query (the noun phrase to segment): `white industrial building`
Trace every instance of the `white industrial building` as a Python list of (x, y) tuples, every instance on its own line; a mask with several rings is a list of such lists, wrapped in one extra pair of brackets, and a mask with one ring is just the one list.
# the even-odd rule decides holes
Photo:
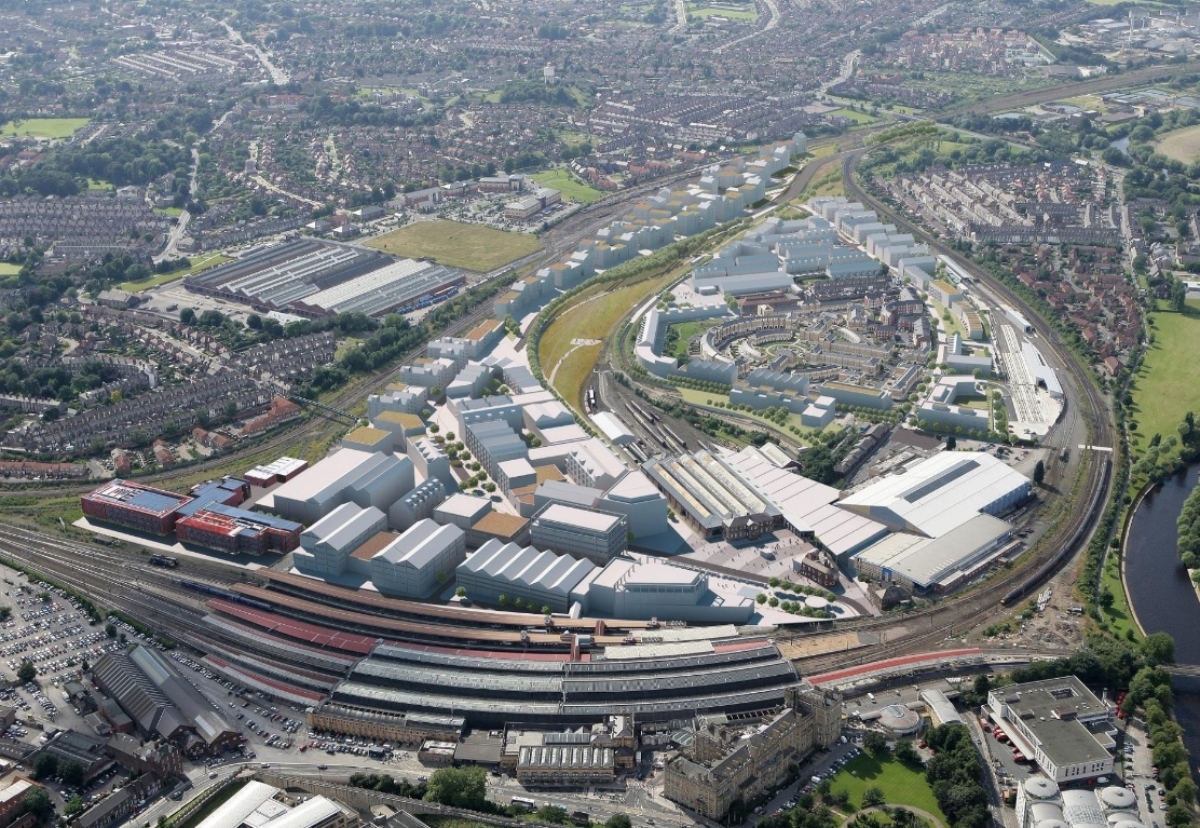
[(719, 595), (710, 589), (708, 573), (656, 561), (642, 563), (622, 558), (613, 560), (578, 584), (571, 592), (572, 603), (579, 603), (586, 614), (604, 617), (646, 620), (653, 618), (702, 624), (747, 624), (757, 609), (752, 597), (739, 595)]
[(363, 507), (374, 506), (385, 511), (414, 485), (413, 463), (406, 458), (380, 452), (368, 452), (342, 448), (318, 463), (307, 472), (285, 483), (272, 493), (273, 511), (288, 519), (311, 525), (343, 503), (353, 502)]
[(500, 594), (512, 600), (517, 598), (537, 608), (548, 606), (555, 612), (565, 613), (569, 610), (571, 590), (588, 575), (597, 569), (596, 565), (586, 558), (579, 559), (490, 539), (456, 569), (458, 585), (464, 589), (471, 600), (498, 606)]
[(860, 575), (868, 576), (877, 582), (895, 582), (911, 590), (945, 592), (966, 582), (1005, 548), (1011, 537), (1011, 525), (988, 514), (978, 513), (952, 531), (938, 538), (931, 538), (905, 533), (895, 533), (854, 556), (854, 564)]
[(591, 509), (586, 509), (554, 503), (547, 506), (534, 516), (531, 523), (531, 538), (534, 545), (566, 554), (583, 556), (600, 561), (607, 561), (625, 551), (627, 542), (628, 522), (625, 516)]
[(603, 489), (610, 487), (629, 470), (622, 461), (600, 440), (593, 438), (571, 446), (567, 456), (566, 471), (569, 477), (580, 485)]
[(413, 489), (389, 507), (387, 515), (388, 524), (393, 529), (400, 531), (406, 530), (419, 521), (432, 517), (436, 507), (446, 499), (446, 490), (444, 484), (437, 477), (431, 477)]
[(1003, 513), (1024, 501), (1031, 492), (1030, 481), (997, 458), (982, 452), (943, 452), (910, 467), (901, 474), (888, 475), (843, 499), (838, 505), (899, 530), (939, 538), (962, 525), (981, 512), (995, 516)]
[(293, 808), (281, 800), (284, 790), (251, 779), (246, 784), (199, 823), (197, 828), (342, 828), (358, 823), (358, 815), (336, 802), (320, 795), (309, 797)]
[(1023, 356), (1030, 374), (1033, 378), (1036, 385), (1045, 388), (1052, 398), (1060, 401), (1063, 397), (1063, 389), (1053, 368), (1047, 364), (1039, 350), (1029, 342), (1022, 341), (1021, 346)]
[(802, 426), (817, 428), (823, 428), (829, 425), (836, 418), (836, 400), (830, 396), (822, 395), (807, 405), (800, 413)]
[(1039, 681), (1007, 685), (989, 692), (987, 711), (1020, 750), (1038, 765), (1048, 778), (1056, 783), (1081, 783), (1086, 780), (1112, 774), (1116, 729), (1112, 707), (1098, 698), (1075, 675)]
[(1060, 789), (1058, 784), (1042, 776), (1034, 775), (1024, 780), (1017, 789), (1016, 815), (1019, 828), (1090, 828), (1108, 826), (1112, 828), (1144, 828), (1140, 815), (1137, 794), (1124, 787), (1113, 786), (1091, 789)]
[(449, 577), (465, 556), (465, 532), (456, 526), (438, 524), (431, 520), (423, 520), (418, 522), (373, 557), (370, 562), (371, 579), (377, 590), (385, 595), (408, 598), (423, 598), (428, 596), (442, 583), (448, 582)]
[(596, 505), (603, 511), (624, 515), (628, 522), (628, 530), (635, 540), (668, 532), (669, 526), (667, 515), (668, 508), (667, 501), (645, 474), (640, 471), (633, 471), (624, 476), (605, 492)]
[(348, 556), (368, 539), (387, 528), (387, 516), (375, 507), (362, 508), (352, 503), (346, 503), (336, 508), (301, 534), (301, 549), (293, 552), (293, 564), (303, 573), (321, 577), (331, 577), (339, 575), (344, 571)]
[(456, 526), (465, 532), (481, 518), (492, 510), (492, 504), (489, 498), (476, 497), (460, 493), (454, 493), (433, 509), (433, 519), (441, 524), (452, 525)]
[(636, 441), (636, 437), (620, 419), (610, 412), (598, 412), (591, 417), (593, 422), (600, 430), (608, 441), (614, 445), (619, 446), (626, 445)]

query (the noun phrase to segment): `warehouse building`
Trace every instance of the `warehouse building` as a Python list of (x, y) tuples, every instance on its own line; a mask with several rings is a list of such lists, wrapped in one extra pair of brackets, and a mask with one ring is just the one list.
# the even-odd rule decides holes
[(267, 497), (273, 497), (273, 512), (311, 526), (342, 503), (353, 502), (364, 508), (374, 506), (385, 511), (414, 486), (414, 465), (408, 458), (377, 452), (372, 453), (343, 448), (322, 460), (307, 473), (281, 486)]
[(124, 712), (136, 722), (143, 735), (150, 737), (158, 736), (174, 743), (188, 756), (213, 755), (233, 749), (242, 743), (242, 735), (195, 687), (180, 676), (170, 661), (154, 650), (138, 645), (128, 650), (107, 653), (96, 662), (92, 671), (97, 686), (115, 700)]
[(440, 525), (431, 520), (421, 520), (370, 559), (371, 580), (379, 592), (390, 596), (408, 598), (426, 598), (443, 582), (465, 558), (465, 532), (454, 525)]
[[(236, 260), (185, 278), (184, 287), (191, 292), (248, 304), (260, 310), (281, 310), (300, 311), (299, 302), (326, 289), (352, 280), (388, 265), (394, 261), (391, 257), (374, 250), (309, 239), (299, 239), (254, 250)], [(299, 315), (318, 315), (309, 310)]]
[(756, 604), (751, 596), (720, 595), (711, 590), (707, 573), (656, 561), (642, 563), (620, 558), (609, 561), (603, 568), (588, 575), (571, 592), (571, 603), (578, 603), (589, 616), (644, 620), (677, 621), (708, 625), (725, 624), (747, 625), (756, 611)]
[(622, 515), (554, 503), (548, 505), (536, 514), (531, 521), (531, 536), (533, 545), (546, 549), (551, 549), (566, 554), (587, 557), (596, 561), (605, 562), (625, 551), (627, 544), (628, 520)]
[(594, 505), (603, 511), (626, 516), (629, 531), (635, 540), (661, 534), (669, 530), (667, 500), (642, 471), (633, 471), (626, 474), (612, 486)]
[(492, 504), (489, 498), (470, 496), (459, 492), (451, 495), (434, 509), (433, 519), (441, 524), (456, 526), (465, 532), (475, 523), (486, 514), (492, 510)]
[(357, 813), (334, 801), (319, 795), (305, 798), (294, 807), (288, 804), (283, 790), (255, 780), (251, 780), (203, 819), (195, 828), (348, 828), (360, 822)]
[(398, 500), (388, 509), (387, 520), (390, 527), (398, 531), (404, 531), (421, 521), (432, 517), (436, 508), (446, 499), (446, 487), (439, 478), (430, 477)]
[(393, 312), (405, 313), (430, 304), (430, 300), (442, 295), (452, 295), (465, 281), (465, 275), (461, 271), (427, 262), (405, 259), (387, 264), (377, 269), (308, 296), (291, 304), (290, 309), (300, 314), (314, 317), (356, 312), (377, 317)]
[(1023, 753), (1038, 764), (1049, 779), (1056, 783), (1079, 783), (1113, 773), (1112, 751), (1116, 749), (1113, 707), (1098, 698), (1074, 675), (1047, 680), (1008, 685), (989, 692), (987, 708), (991, 716)]
[(839, 506), (881, 522), (894, 529), (936, 538), (942, 537), (981, 513), (997, 516), (1024, 502), (1031, 494), (1030, 481), (997, 458), (983, 452), (943, 452), (905, 469), (904, 473), (886, 476), (843, 499)]
[(781, 514), (750, 481), (721, 458), (704, 449), (690, 454), (651, 460), (643, 465), (644, 472), (678, 512), (705, 537), (725, 537), (732, 540), (756, 537), (762, 533), (782, 524)]
[(346, 569), (348, 556), (368, 539), (383, 531), (387, 525), (387, 517), (376, 507), (363, 508), (351, 503), (346, 503), (336, 508), (301, 534), (300, 539), (301, 551), (293, 554), (293, 562), (297, 569), (306, 574), (324, 578), (338, 576)]
[(528, 606), (538, 609), (548, 605), (553, 612), (566, 613), (570, 607), (572, 590), (591, 573), (597, 570), (596, 565), (585, 558), (579, 559), (493, 539), (488, 541), (458, 566), (456, 572), (458, 584), (465, 589), (471, 600), (495, 606), (499, 605), (501, 594), (511, 600), (520, 599)]
[(614, 453), (598, 439), (592, 438), (573, 446), (567, 455), (566, 472), (579, 485), (602, 489), (610, 487), (629, 470)]
[(265, 488), (281, 482), (286, 482), (304, 471), (309, 467), (307, 461), (286, 457), (281, 457), (269, 464), (257, 466), (243, 475), (243, 479), (255, 486)]
[(154, 535), (165, 536), (174, 530), (179, 510), (192, 501), (192, 497), (115, 478), (81, 497), (82, 512), (88, 517)]
[(917, 592), (946, 592), (969, 581), (992, 561), (1007, 546), (1013, 528), (1006, 522), (987, 514), (978, 513), (952, 531), (938, 538), (931, 538), (905, 533), (896, 533), (864, 550), (852, 559), (859, 574), (883, 583), (894, 582)]

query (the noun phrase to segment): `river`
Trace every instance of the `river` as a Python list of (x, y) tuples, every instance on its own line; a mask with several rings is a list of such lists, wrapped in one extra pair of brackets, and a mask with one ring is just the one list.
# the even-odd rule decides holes
[[(1127, 540), (1125, 580), (1129, 598), (1139, 621), (1147, 633), (1163, 631), (1172, 635), (1175, 640), (1177, 663), (1200, 665), (1200, 637), (1195, 634), (1200, 628), (1200, 603), (1177, 553), (1177, 520), (1185, 500), (1200, 479), (1200, 467), (1193, 467), (1170, 478), (1143, 499), (1132, 519)], [(1184, 732), (1184, 740), (1190, 754), (1193, 777), (1200, 783), (1197, 765), (1200, 761), (1200, 696), (1179, 694), (1176, 698), (1176, 717)]]

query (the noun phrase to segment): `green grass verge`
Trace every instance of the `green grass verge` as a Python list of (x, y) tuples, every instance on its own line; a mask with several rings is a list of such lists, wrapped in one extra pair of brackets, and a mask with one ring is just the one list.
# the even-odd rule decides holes
[(0, 135), (7, 136), (29, 136), (37, 138), (58, 139), (69, 138), (89, 123), (90, 118), (34, 118), (25, 120), (6, 122), (0, 129)]
[(1101, 580), (1102, 589), (1107, 589), (1114, 597), (1112, 606), (1101, 611), (1106, 620), (1108, 630), (1117, 637), (1129, 641), (1140, 639), (1141, 634), (1135, 622), (1120, 574), (1120, 558), (1113, 549), (1107, 557)]
[(532, 178), (540, 184), (561, 191), (565, 199), (589, 204), (603, 197), (604, 193), (580, 181), (565, 169), (558, 169), (535, 174)]
[(429, 258), (442, 264), (478, 272), (488, 272), (540, 249), (540, 243), (534, 236), (499, 230), (489, 227), (444, 220), (418, 222), (367, 241), (366, 245), (398, 256), (414, 258)]
[(189, 275), (215, 267), (231, 260), (231, 258), (220, 254), (213, 254), (194, 260), (190, 268), (157, 275), (143, 281), (122, 283), (119, 288), (128, 292), (139, 292), (177, 280)]
[(863, 793), (872, 786), (882, 789), (886, 804), (908, 806), (926, 811), (938, 817), (944, 824), (948, 824), (927, 781), (922, 773), (891, 758), (882, 762), (869, 754), (863, 753), (848, 763), (832, 782), (832, 791), (846, 791), (855, 807), (861, 808)]
[[(729, 404), (729, 396), (690, 388), (678, 388), (679, 392), (685, 401), (699, 408), (710, 409), (717, 413), (725, 413), (751, 419), (757, 423), (786, 436), (788, 440), (808, 444), (812, 442), (807, 436), (821, 430), (802, 425), (799, 414), (789, 413), (782, 426), (761, 416), (757, 412), (738, 411), (716, 408), (716, 403)], [(789, 430), (793, 427), (799, 429), (801, 435), (796, 435)], [(830, 426), (835, 429), (841, 426)]]
[(1133, 441), (1135, 454), (1140, 454), (1154, 434), (1177, 435), (1176, 429), (1188, 410), (1200, 414), (1200, 360), (1195, 359), (1196, 343), (1200, 341), (1200, 313), (1192, 311), (1185, 314), (1163, 312), (1149, 314), (1149, 323), (1155, 340), (1148, 347), (1133, 390), (1133, 415), (1137, 423)]
[(717, 8), (696, 4), (689, 3), (687, 9), (688, 17), (705, 18), (713, 16), (723, 17), (732, 20), (756, 21), (758, 17), (757, 11), (752, 8), (744, 10), (738, 10), (727, 8)]
[(21, 267), (22, 266), (7, 262), (0, 262), (0, 276), (16, 275), (20, 273)]

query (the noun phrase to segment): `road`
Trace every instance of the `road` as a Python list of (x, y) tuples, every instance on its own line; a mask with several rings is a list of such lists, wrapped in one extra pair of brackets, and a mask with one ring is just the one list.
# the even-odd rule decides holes
[[(153, 260), (157, 262), (178, 257), (178, 244), (185, 235), (191, 216), (190, 212), (185, 207), (178, 217), (168, 236), (166, 246)], [(198, 171), (200, 159), (199, 146), (202, 139), (198, 139), (191, 148), (191, 162), (189, 172), (189, 184), (188, 191), (190, 200), (198, 197)], [(230, 110), (223, 114), (209, 129), (206, 134), (210, 134), (223, 125), (233, 112)]]
[(759, 38), (762, 33), (775, 29), (779, 25), (780, 19), (780, 12), (775, 0), (761, 0), (761, 4), (766, 7), (768, 13), (766, 23), (752, 33), (737, 38), (713, 49), (713, 54), (720, 54), (745, 42)]
[[(290, 79), (287, 72), (273, 63), (267, 53), (256, 45), (250, 45), (259, 61), (267, 72), (272, 82), (277, 86), (282, 86), (288, 83)], [(240, 45), (247, 45), (242, 36), (227, 22), (221, 20), (221, 25), (225, 28), (231, 40)]]

